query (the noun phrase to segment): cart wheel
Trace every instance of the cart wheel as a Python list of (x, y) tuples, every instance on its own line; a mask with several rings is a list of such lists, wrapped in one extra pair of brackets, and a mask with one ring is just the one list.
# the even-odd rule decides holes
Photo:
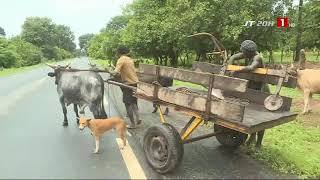
[(154, 170), (155, 169), (158, 173), (164, 174), (171, 171), (175, 169), (180, 163), (182, 159), (184, 151), (182, 142), (181, 138), (179, 134), (175, 128), (169, 124), (165, 123), (156, 125), (149, 128), (145, 134), (143, 142), (143, 147), (146, 158), (148, 162)]
[(226, 128), (217, 124), (214, 124), (214, 131), (217, 132), (222, 132), (222, 134), (220, 134), (216, 135), (216, 139), (220, 142), (219, 143), (225, 146), (232, 147), (237, 147), (243, 144), (246, 140), (248, 136), (248, 135), (237, 131)]

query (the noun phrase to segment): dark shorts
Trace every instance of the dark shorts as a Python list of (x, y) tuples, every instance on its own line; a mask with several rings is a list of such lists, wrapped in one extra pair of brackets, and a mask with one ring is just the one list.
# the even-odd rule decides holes
[[(128, 104), (137, 104), (137, 98), (133, 96), (133, 90), (128, 88), (122, 87), (121, 88), (121, 89), (123, 93), (123, 103)], [(132, 84), (134, 85), (129, 85), (132, 86), (137, 87), (137, 84)]]

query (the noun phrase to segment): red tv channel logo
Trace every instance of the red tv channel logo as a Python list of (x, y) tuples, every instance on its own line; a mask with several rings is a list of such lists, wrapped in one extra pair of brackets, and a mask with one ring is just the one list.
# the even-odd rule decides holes
[(277, 20), (277, 27), (280, 28), (284, 28), (282, 27), (286, 28), (289, 27), (289, 18), (287, 17), (278, 17)]

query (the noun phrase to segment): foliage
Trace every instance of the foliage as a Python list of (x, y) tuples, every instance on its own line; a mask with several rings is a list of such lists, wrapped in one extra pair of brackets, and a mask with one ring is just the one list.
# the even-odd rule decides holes
[(128, 21), (128, 17), (126, 16), (117, 16), (113, 18), (112, 18), (110, 22), (106, 25), (106, 27), (101, 30), (101, 33), (95, 36), (91, 39), (89, 43), (88, 54), (91, 57), (95, 59), (104, 59), (115, 60), (116, 58), (116, 51), (119, 45), (124, 43), (123, 42), (122, 40), (123, 28), (124, 30)]
[(0, 36), (6, 36), (6, 34), (3, 28), (0, 26)]
[(305, 4), (304, 8), (303, 9), (303, 24), (304, 22), (302, 41), (303, 47), (312, 48), (316, 47), (320, 49), (320, 10), (319, 1), (314, 0), (310, 0), (310, 2)]
[(86, 34), (82, 35), (78, 38), (79, 42), (79, 44), (80, 50), (84, 50), (87, 51), (88, 43), (92, 38), (94, 35), (95, 34)]
[(252, 155), (258, 159), (269, 163), (273, 168), (286, 173), (297, 174), (303, 177), (316, 178), (320, 178), (320, 155), (319, 157), (320, 149), (320, 133), (319, 128), (313, 127), (306, 127), (298, 122), (292, 122), (271, 129), (267, 131), (265, 136), (263, 148), (259, 151), (251, 150)]
[[(89, 56), (96, 58), (104, 58), (113, 59), (115, 56), (115, 48), (121, 43), (127, 44), (132, 49), (132, 54), (138, 58), (154, 59), (155, 64), (169, 65), (177, 67), (179, 64), (186, 65), (192, 57), (197, 61), (207, 59), (206, 53), (212, 51), (213, 47), (211, 40), (207, 37), (200, 37), (188, 38), (188, 36), (197, 32), (208, 32), (212, 34), (222, 42), (228, 51), (229, 55), (239, 51), (239, 46), (242, 41), (246, 39), (253, 39), (257, 44), (260, 52), (266, 52), (267, 50), (270, 64), (276, 61), (273, 54), (275, 50), (282, 50), (281, 58), (295, 47), (296, 31), (295, 27), (285, 28), (276, 28), (276, 21), (277, 17), (282, 17), (289, 16), (291, 25), (296, 23), (297, 11), (297, 7), (293, 5), (293, 0), (267, 0), (255, 1), (249, 0), (239, 1), (235, 0), (225, 1), (218, 0), (214, 1), (202, 0), (163, 0), (159, 1), (145, 0), (135, 0), (125, 7), (122, 15), (114, 17), (100, 33), (91, 42), (89, 46), (90, 51)], [(319, 36), (319, 6), (316, 6), (315, 0), (310, 0), (305, 3), (305, 19), (303, 39), (304, 45), (311, 48), (319, 46), (319, 38), (313, 38)], [(270, 21), (275, 23), (270, 26), (264, 27), (255, 25), (251, 27), (244, 26), (246, 21)]]
[(87, 52), (89, 56), (95, 59), (106, 59), (105, 52), (104, 54), (105, 49), (104, 42), (105, 42), (105, 38), (103, 33), (100, 34), (95, 36), (89, 41), (90, 46), (88, 47)]
[(42, 57), (42, 53), (40, 49), (34, 45), (30, 43), (25, 41), (18, 37), (11, 39), (9, 47), (10, 46), (17, 54), (18, 56), (18, 65), (21, 66), (28, 66), (37, 64), (41, 62)]
[[(71, 55), (77, 46), (73, 43), (75, 37), (73, 33), (68, 26), (60, 25), (55, 24), (50, 18), (36, 17), (28, 17), (22, 26), (22, 30), (21, 37), (26, 41), (33, 44), (41, 49), (44, 57), (48, 59), (53, 59), (60, 60), (62, 57)], [(69, 52), (69, 53), (60, 50), (62, 49)]]
[(8, 68), (14, 66), (16, 66), (18, 63), (18, 55), (14, 50), (13, 48), (9, 46), (9, 41), (6, 39), (2, 37), (0, 37), (0, 67)]
[(75, 51), (76, 47), (76, 45), (73, 41), (75, 40), (75, 36), (73, 32), (71, 31), (70, 27), (63, 25), (55, 25), (54, 32), (54, 37), (55, 45), (60, 48), (67, 51), (71, 52)]

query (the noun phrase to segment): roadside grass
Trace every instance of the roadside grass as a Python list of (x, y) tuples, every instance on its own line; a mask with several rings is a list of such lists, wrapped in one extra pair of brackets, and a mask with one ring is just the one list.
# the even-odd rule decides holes
[[(27, 72), (35, 69), (41, 67), (46, 66), (46, 64), (44, 63), (39, 63), (41, 64), (31, 65), (33, 66), (28, 66), (16, 68), (12, 68), (4, 69), (1, 71), (0, 72), (0, 77), (3, 77), (13, 75), (18, 73)], [(54, 64), (52, 65), (57, 64), (62, 61), (47, 61), (47, 63)], [(71, 61), (74, 59), (69, 59), (67, 60), (63, 60), (66, 61)]]
[(180, 80), (174, 80), (173, 82), (173, 86), (178, 86), (178, 87), (182, 86), (192, 88), (190, 89), (205, 90), (207, 89), (203, 87), (203, 86), (188, 82), (178, 81)]
[(104, 68), (110, 66), (111, 61), (99, 59), (97, 60), (89, 60), (92, 62), (98, 65), (99, 65)]
[[(282, 62), (281, 61), (281, 51), (274, 51), (273, 54), (274, 62), (277, 64), (281, 64), (279, 63), (285, 64), (289, 64), (293, 62), (293, 54), (291, 50), (287, 55), (284, 51), (284, 54)], [(317, 52), (309, 51), (307, 51), (306, 54), (306, 58), (307, 62), (315, 63), (316, 62), (320, 62), (320, 56), (319, 56), (317, 61)], [(264, 59), (264, 63), (267, 63), (269, 58), (269, 56), (268, 52), (263, 52), (262, 55)]]
[(26, 72), (34, 69), (40, 67), (44, 66), (46, 64), (39, 64), (35, 65), (23, 67), (15, 68), (4, 69), (1, 71), (0, 72), (0, 77), (2, 77), (12, 75), (17, 73)]
[(260, 150), (258, 150), (252, 147), (248, 147), (246, 150), (248, 154), (272, 167), (272, 168), (276, 170), (284, 173), (295, 174), (300, 176), (300, 178), (320, 178), (320, 128), (314, 127), (307, 127), (302, 125), (299, 121), (303, 121), (302, 117), (298, 117), (297, 121), (290, 122), (267, 130), (264, 137), (263, 146)]

